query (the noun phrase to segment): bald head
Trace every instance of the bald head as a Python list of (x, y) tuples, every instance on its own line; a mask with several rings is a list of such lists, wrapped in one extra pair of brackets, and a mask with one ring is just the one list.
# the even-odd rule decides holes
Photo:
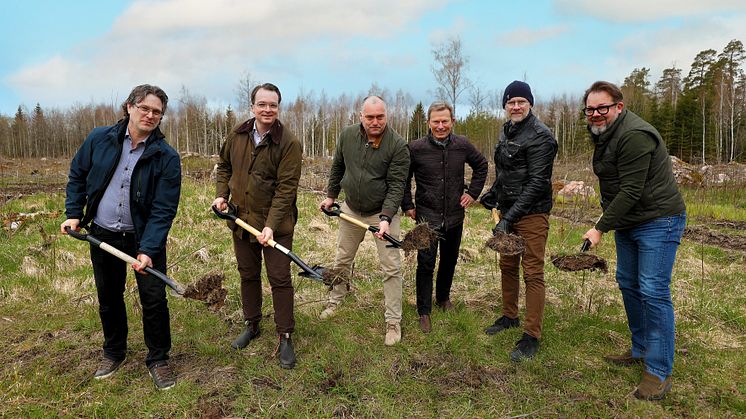
[(360, 116), (361, 122), (365, 130), (369, 140), (376, 140), (382, 136), (386, 126), (387, 120), (386, 109), (386, 105), (382, 98), (378, 96), (369, 96), (363, 101)]
[(373, 105), (382, 104), (385, 112), (386, 108), (386, 104), (384, 100), (379, 96), (375, 95), (370, 95), (365, 98), (362, 103), (361, 108), (361, 112), (365, 110), (366, 105)]

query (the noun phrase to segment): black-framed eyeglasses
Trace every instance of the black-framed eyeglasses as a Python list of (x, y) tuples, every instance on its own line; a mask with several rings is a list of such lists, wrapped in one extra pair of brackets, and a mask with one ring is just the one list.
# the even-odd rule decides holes
[(593, 116), (596, 111), (600, 115), (605, 115), (609, 113), (610, 108), (615, 106), (619, 103), (617, 102), (608, 105), (604, 105), (594, 108), (590, 107), (586, 107), (582, 109), (585, 115), (589, 117)]
[(146, 114), (152, 113), (153, 116), (157, 118), (162, 116), (164, 114), (161, 110), (149, 107), (150, 106), (134, 104), (134, 107), (138, 109), (143, 115), (148, 115)]

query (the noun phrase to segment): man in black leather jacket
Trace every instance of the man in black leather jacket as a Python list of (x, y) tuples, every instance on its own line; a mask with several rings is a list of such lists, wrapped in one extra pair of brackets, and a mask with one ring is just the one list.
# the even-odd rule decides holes
[(538, 349), (541, 336), (543, 312), (545, 303), (544, 264), (545, 248), (549, 227), (549, 215), (552, 205), (552, 186), (551, 181), (554, 159), (557, 152), (557, 143), (550, 131), (531, 111), (534, 101), (529, 85), (520, 81), (514, 81), (505, 88), (503, 99), (503, 105), (509, 119), (504, 125), (494, 154), (496, 179), (489, 192), (480, 200), (486, 207), (499, 209), (501, 218), (493, 230), (520, 235), (526, 242), (526, 251), (521, 255), (510, 256), (500, 255), (500, 264), (503, 302), (502, 315), (486, 331), (490, 336), (506, 329), (521, 326), (518, 318), (519, 268), (523, 266), (523, 275), (526, 286), (526, 315), (523, 335), (510, 355), (511, 359), (516, 362), (534, 356)]

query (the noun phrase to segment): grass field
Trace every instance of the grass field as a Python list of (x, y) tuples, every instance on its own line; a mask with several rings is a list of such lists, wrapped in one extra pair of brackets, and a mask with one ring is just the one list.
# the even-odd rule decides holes
[[(433, 311), (433, 332), (426, 336), (419, 331), (414, 296), (414, 257), (404, 260), (405, 295), (402, 344), (384, 347), (383, 293), (372, 238), (366, 238), (356, 261), (352, 295), (348, 296), (336, 317), (322, 322), (317, 316), (324, 306), (326, 287), (295, 275), (297, 324), (294, 339), (299, 366), (289, 371), (281, 369), (273, 355), (276, 344), (269, 287), (264, 280), (263, 335), (241, 352), (230, 350), (229, 343), (242, 329), (237, 274), (228, 229), (209, 210), (215, 187), (204, 173), (210, 162), (186, 160), (182, 201), (169, 241), (169, 275), (186, 285), (213, 271), (226, 274), (227, 302), (221, 310), (213, 313), (200, 302), (169, 296), (173, 342), (172, 363), (178, 375), (178, 386), (167, 392), (156, 391), (147, 373), (138, 298), (130, 275), (126, 297), (130, 332), (127, 364), (108, 380), (96, 381), (90, 378), (100, 358), (102, 335), (87, 245), (57, 233), (64, 216), (64, 184), (67, 161), (30, 173), (35, 162), (6, 166), (0, 175), (6, 199), (0, 210), (3, 223), (0, 268), (0, 416), (209, 417), (437, 417), (599, 416), (604, 417), (744, 417), (746, 413), (746, 252), (685, 239), (679, 249), (672, 287), (677, 323), (677, 341), (673, 391), (661, 402), (641, 402), (630, 395), (641, 378), (641, 367), (615, 367), (602, 361), (603, 354), (625, 351), (629, 344), (629, 333), (613, 273), (616, 263), (612, 236), (605, 237), (596, 254), (610, 261), (610, 273), (564, 273), (546, 263), (547, 304), (540, 352), (535, 359), (519, 364), (510, 363), (509, 353), (522, 332), (516, 328), (491, 337), (482, 331), (497, 318), (501, 298), (496, 255), (483, 247), (492, 224), (488, 211), (476, 206), (468, 210), (460, 260), (451, 294), (457, 310), (446, 313)], [(324, 217), (316, 208), (321, 196), (312, 191), (323, 188), (323, 167), (304, 171), (304, 188), (299, 197), (300, 218), (293, 250), (307, 262), (330, 266), (333, 261), (338, 220)], [(712, 228), (729, 237), (744, 239), (746, 184), (684, 190), (689, 210), (689, 227)], [(601, 211), (592, 199), (584, 202), (558, 202), (549, 237), (548, 255), (577, 252), (581, 235)], [(574, 168), (558, 168), (557, 173), (580, 173)], [(404, 232), (414, 225), (405, 220)]]

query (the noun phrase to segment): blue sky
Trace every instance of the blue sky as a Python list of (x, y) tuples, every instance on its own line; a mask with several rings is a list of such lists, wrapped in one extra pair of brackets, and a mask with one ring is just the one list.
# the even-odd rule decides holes
[[(696, 53), (709, 47), (720, 51), (732, 38), (746, 42), (746, 1), (718, 0), (701, 1), (635, 0), (614, 3), (588, 0), (543, 0), (528, 2), (446, 0), (407, 0), (349, 1), (321, 0), (290, 1), (186, 0), (140, 1), (28, 1), (4, 2), (0, 22), (0, 113), (11, 116), (19, 105), (63, 108), (78, 103), (120, 103), (135, 84), (154, 83), (164, 88), (172, 100), (178, 100), (183, 85), (193, 94), (204, 96), (212, 106), (236, 105), (236, 85), (248, 70), (253, 80), (275, 82), (290, 101), (301, 92), (326, 93), (329, 97), (366, 92), (373, 82), (391, 92), (401, 89), (427, 104), (432, 100), (436, 84), (430, 69), (433, 45), (459, 35), (470, 63), (465, 74), (479, 86), (483, 94), (495, 95), (514, 79), (529, 81), (539, 102), (555, 95), (578, 95), (595, 80), (604, 79), (620, 83), (635, 67), (651, 67), (651, 82), (655, 82), (663, 69), (675, 64), (686, 74)], [(459, 101), (468, 106), (468, 93)]]

